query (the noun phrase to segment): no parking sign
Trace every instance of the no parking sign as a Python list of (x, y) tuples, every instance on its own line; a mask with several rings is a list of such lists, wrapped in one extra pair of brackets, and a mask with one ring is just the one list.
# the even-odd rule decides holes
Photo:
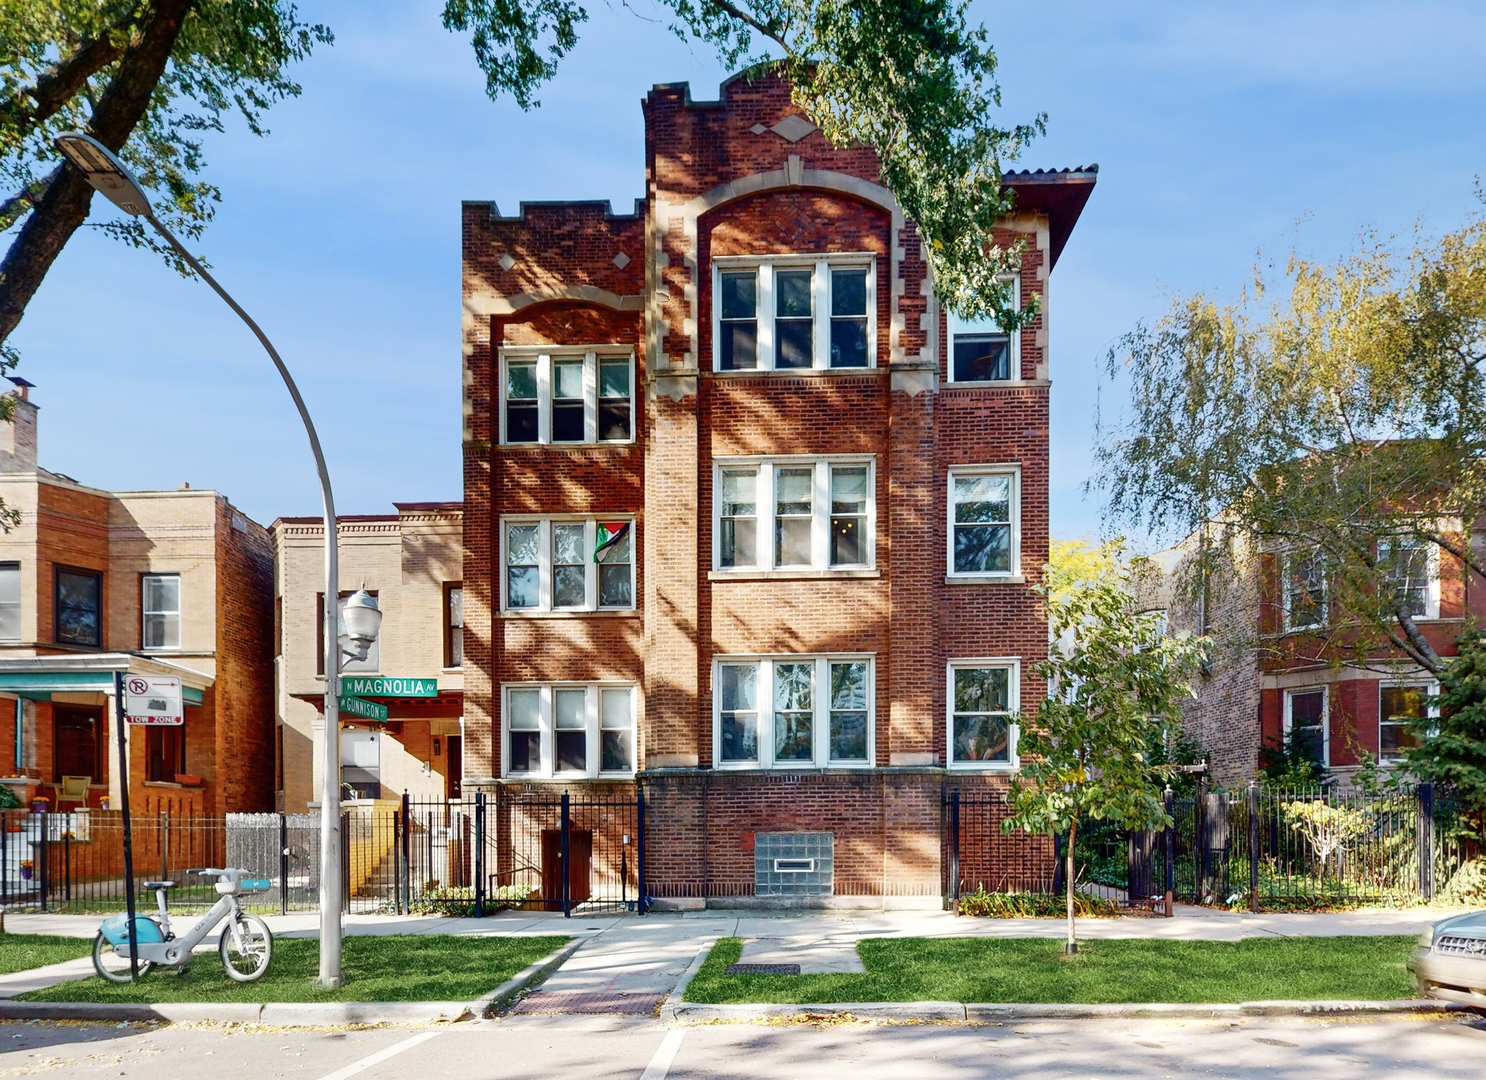
[(129, 724), (165, 726), (178, 726), (183, 724), (183, 712), (181, 680), (177, 677), (129, 675), (124, 678), (125, 713)]

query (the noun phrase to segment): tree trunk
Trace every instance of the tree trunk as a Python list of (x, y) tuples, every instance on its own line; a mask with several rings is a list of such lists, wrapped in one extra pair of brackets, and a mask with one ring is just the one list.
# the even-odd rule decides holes
[[(6, 340), (19, 323), (28, 304), (50, 268), (76, 229), (87, 219), (93, 191), (79, 170), (69, 164), (60, 171), (42, 195), (0, 264), (0, 344)], [(104, 145), (118, 153), (145, 115), (194, 0), (157, 0), (149, 14), (141, 20), (137, 36), (123, 55), (118, 68), (91, 115), (88, 131)]]
[(1075, 819), (1070, 826), (1065, 851), (1065, 885), (1067, 928), (1066, 954), (1077, 954), (1077, 945), (1075, 929), (1075, 910), (1074, 849), (1077, 830), (1077, 820)]

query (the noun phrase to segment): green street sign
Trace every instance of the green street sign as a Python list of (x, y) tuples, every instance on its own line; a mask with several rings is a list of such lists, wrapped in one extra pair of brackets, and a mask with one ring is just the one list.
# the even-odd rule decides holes
[(338, 697), (338, 707), (342, 715), (358, 717), (375, 721), (384, 722), (388, 720), (389, 712), (387, 707), (356, 697), (343, 694)]
[(342, 693), (367, 697), (412, 698), (434, 698), (438, 696), (437, 678), (358, 677), (343, 675), (341, 679)]

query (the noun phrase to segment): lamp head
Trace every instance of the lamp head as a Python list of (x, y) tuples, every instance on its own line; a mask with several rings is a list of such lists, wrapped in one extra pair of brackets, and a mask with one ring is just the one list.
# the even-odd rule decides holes
[(141, 185), (119, 158), (94, 138), (82, 133), (71, 132), (59, 135), (54, 140), (54, 145), (69, 161), (83, 173), (89, 184), (121, 209), (133, 216), (149, 215), (151, 211), (150, 203)]
[(364, 658), (367, 649), (377, 639), (382, 615), (375, 598), (365, 589), (364, 585), (346, 599), (342, 614), (342, 624), (344, 635)]

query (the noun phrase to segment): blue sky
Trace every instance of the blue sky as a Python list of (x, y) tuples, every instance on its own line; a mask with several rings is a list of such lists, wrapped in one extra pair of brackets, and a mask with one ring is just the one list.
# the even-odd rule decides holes
[[(1053, 396), (1052, 531), (1063, 536), (1098, 532), (1099, 500), (1084, 497), (1102, 356), (1137, 320), (1157, 316), (1174, 293), (1238, 290), (1260, 252), (1281, 257), (1292, 248), (1326, 258), (1347, 250), (1361, 230), (1452, 229), (1474, 209), (1473, 177), (1486, 169), (1486, 7), (1477, 2), (1049, 3), (973, 5), (1000, 54), (1007, 121), (1047, 111), (1050, 129), (1018, 165), (1044, 168), (1099, 163), (1101, 180), (1054, 274), (1050, 291)], [(217, 219), (197, 247), (270, 335), (299, 379), (327, 447), (340, 513), (386, 512), (392, 502), (460, 498), (459, 201), (494, 198), (507, 213), (522, 199), (607, 198), (624, 208), (644, 191), (640, 99), (652, 83), (690, 80), (695, 98), (712, 98), (724, 73), (701, 46), (688, 47), (624, 8), (595, 5), (581, 42), (531, 113), (487, 99), (467, 43), (441, 29), (438, 0), (300, 2), (302, 16), (330, 24), (338, 39), (296, 70), (305, 94), (272, 110), (264, 140), (237, 128), (208, 140), (209, 176), (224, 192)], [(319, 511), (318, 488), (292, 406), (256, 342), (204, 285), (179, 279), (151, 257), (85, 229), (63, 252), (14, 337), (40, 406), (42, 464), (102, 488), (215, 487), (260, 521)], [(1106, 387), (1105, 412), (1119, 404)]]

